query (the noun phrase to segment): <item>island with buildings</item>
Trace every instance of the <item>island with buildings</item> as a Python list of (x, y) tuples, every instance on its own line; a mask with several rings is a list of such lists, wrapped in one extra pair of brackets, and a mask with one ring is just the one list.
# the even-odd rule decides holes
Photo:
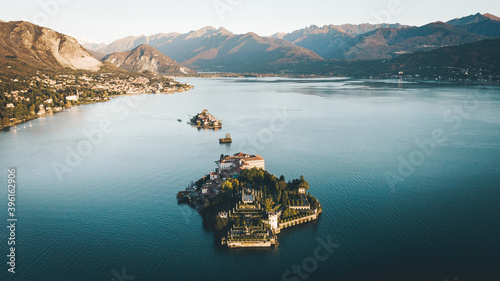
[(309, 193), (309, 183), (302, 177), (287, 182), (284, 176), (277, 177), (266, 171), (264, 158), (258, 155), (251, 155), (240, 152), (232, 156), (222, 155), (216, 163), (216, 169), (192, 184), (184, 191), (180, 191), (177, 196), (180, 203), (186, 203), (198, 209), (203, 218), (205, 226), (215, 231), (220, 237), (220, 244), (229, 248), (245, 248), (270, 247), (278, 244), (278, 235), (281, 230), (318, 219), (322, 211), (322, 207), (318, 200)]
[(206, 109), (192, 117), (188, 123), (189, 124), (193, 126), (195, 126), (200, 129), (217, 129), (222, 128), (222, 125), (221, 120), (216, 119), (214, 116), (209, 113), (207, 109)]

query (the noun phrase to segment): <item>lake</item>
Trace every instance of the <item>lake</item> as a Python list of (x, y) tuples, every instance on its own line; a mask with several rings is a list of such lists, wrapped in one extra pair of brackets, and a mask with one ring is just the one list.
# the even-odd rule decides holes
[[(179, 80), (196, 86), (192, 91), (170, 95), (138, 95), (113, 98), (110, 102), (80, 106), (0, 132), (1, 181), (4, 191), (0, 201), (3, 221), (7, 226), (7, 169), (15, 167), (17, 181), (16, 274), (7, 273), (7, 229), (0, 233), (3, 261), (0, 280), (368, 280), (500, 280), (500, 87), (493, 85), (462, 85), (432, 82), (406, 82), (390, 80), (251, 78), (185, 78)], [(266, 158), (266, 171), (292, 179), (303, 175), (311, 185), (310, 192), (322, 203), (323, 213), (318, 221), (282, 231), (277, 248), (262, 250), (230, 250), (219, 247), (212, 233), (203, 228), (201, 217), (190, 206), (177, 204), (176, 193), (215, 168), (221, 154), (233, 154), (241, 151)], [(223, 129), (216, 131), (199, 130), (186, 124), (188, 117), (205, 109), (223, 122)], [(340, 245), (320, 261), (313, 257), (315, 249), (328, 239)], [(219, 144), (217, 139), (230, 132), (234, 142), (229, 146)]]

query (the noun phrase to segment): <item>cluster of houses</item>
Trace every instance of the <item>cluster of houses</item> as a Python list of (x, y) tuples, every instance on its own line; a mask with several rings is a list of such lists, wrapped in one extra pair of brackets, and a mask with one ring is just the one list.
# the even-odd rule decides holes
[(161, 82), (153, 82), (147, 77), (120, 76), (112, 73), (101, 73), (95, 76), (80, 75), (82, 76), (70, 75), (59, 75), (53, 78), (43, 74), (41, 75), (32, 77), (31, 85), (33, 85), (35, 81), (41, 83), (45, 86), (57, 90), (62, 90), (69, 86), (77, 86), (92, 90), (105, 90), (110, 92), (129, 93), (152, 93), (175, 92), (183, 89), (173, 81), (163, 83)]
[(227, 156), (222, 158), (216, 162), (217, 166), (216, 170), (210, 173), (210, 178), (205, 182), (201, 188), (202, 195), (210, 197), (216, 196), (220, 191), (222, 182), (228, 179), (236, 177), (240, 174), (243, 169), (249, 169), (256, 168), (265, 170), (265, 159), (258, 155), (251, 155), (240, 152), (231, 156)]
[[(160, 79), (156, 80), (141, 76), (131, 76), (123, 74), (105, 73), (97, 73), (94, 75), (82, 74), (84, 75), (47, 75), (38, 72), (36, 75), (25, 80), (11, 79), (11, 83), (29, 83), (29, 88), (34, 88), (39, 87), (51, 89), (54, 91), (62, 91), (69, 88), (73, 89), (76, 88), (92, 90), (106, 91), (110, 93), (132, 94), (145, 93), (157, 93), (155, 94), (181, 92), (189, 89), (193, 86), (181, 84), (172, 80)], [(52, 101), (52, 99), (47, 99), (32, 113), (39, 117), (44, 117), (63, 110), (63, 107), (59, 106)], [(30, 98), (23, 95), (29, 92), (27, 88), (23, 90), (17, 90), (3, 93), (4, 96), (10, 99), (5, 108), (16, 108), (15, 101), (30, 102)], [(84, 101), (78, 94), (64, 97), (66, 101), (75, 102), (81, 101), (86, 103), (91, 102), (97, 102), (109, 100), (109, 97), (86, 97)], [(11, 117), (11, 122), (17, 121)]]
[(190, 122), (191, 122), (191, 124), (199, 127), (210, 128), (219, 128), (222, 126), (221, 121), (217, 119), (212, 115), (209, 113), (207, 109), (206, 109), (199, 113), (192, 118)]

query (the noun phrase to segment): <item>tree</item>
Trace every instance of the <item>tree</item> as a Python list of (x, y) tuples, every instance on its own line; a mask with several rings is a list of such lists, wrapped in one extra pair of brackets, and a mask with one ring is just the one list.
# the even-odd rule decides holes
[(287, 186), (287, 184), (285, 180), (281, 180), (279, 181), (278, 182), (278, 189), (282, 190), (282, 191), (286, 190)]
[(226, 226), (228, 221), (227, 219), (223, 219), (218, 216), (217, 215), (215, 225), (215, 229), (216, 231), (220, 231)]
[(283, 206), (287, 206), (288, 204), (288, 196), (287, 191), (284, 191), (281, 197), (280, 205), (281, 204)]
[(233, 184), (229, 181), (227, 180), (221, 184), (221, 189), (225, 191), (228, 190), (228, 191), (232, 191), (233, 189)]
[(4, 126), (8, 126), (10, 123), (10, 119), (8, 117), (4, 117), (2, 120), (3, 127)]
[(318, 200), (314, 197), (311, 197), (310, 202), (309, 200), (311, 208), (311, 209), (315, 209), (319, 208), (320, 205)]
[(283, 218), (289, 218), (296, 215), (296, 211), (292, 209), (288, 208), (286, 208), (283, 212)]
[(280, 202), (281, 201), (281, 197), (282, 193), (280, 189), (277, 189), (276, 196), (276, 202)]
[(272, 201), (268, 198), (266, 198), (263, 203), (264, 207), (265, 207), (266, 211), (270, 211), (272, 207)]

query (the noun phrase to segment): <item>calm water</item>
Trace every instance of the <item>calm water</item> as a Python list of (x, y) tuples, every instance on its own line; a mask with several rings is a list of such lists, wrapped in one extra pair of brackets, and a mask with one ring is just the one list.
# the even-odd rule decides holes
[[(196, 86), (193, 91), (171, 95), (146, 95), (115, 98), (111, 102), (83, 106), (12, 129), (0, 132), (0, 180), (2, 188), (2, 220), (6, 225), (6, 197), (7, 168), (16, 166), (18, 181), (17, 272), (14, 276), (6, 272), (7, 230), (0, 232), (2, 261), (0, 280), (133, 280), (178, 280), (281, 280), (284, 272), (311, 259), (319, 238), (328, 238), (341, 244), (307, 276), (290, 275), (291, 280), (380, 280), (500, 280), (500, 88), (489, 86), (472, 87), (433, 83), (398, 83), (393, 81), (269, 79), (182, 79)], [(218, 247), (211, 232), (204, 229), (199, 215), (188, 206), (176, 204), (175, 193), (214, 168), (220, 153), (231, 154), (240, 151), (258, 154), (266, 158), (266, 169), (275, 174), (293, 178), (304, 175), (311, 185), (311, 193), (322, 201), (324, 212), (319, 221), (285, 231), (279, 236), (280, 246), (270, 250), (228, 250)], [(206, 108), (224, 123), (223, 131), (200, 131), (185, 124), (189, 116)], [(100, 129), (100, 122), (113, 125), (90, 145), (85, 134)], [(230, 146), (220, 146), (217, 139), (229, 131), (235, 142)], [(73, 157), (77, 149), (84, 154), (80, 159)], [(443, 135), (433, 142), (432, 133)], [(424, 143), (424, 153), (417, 143)]]

